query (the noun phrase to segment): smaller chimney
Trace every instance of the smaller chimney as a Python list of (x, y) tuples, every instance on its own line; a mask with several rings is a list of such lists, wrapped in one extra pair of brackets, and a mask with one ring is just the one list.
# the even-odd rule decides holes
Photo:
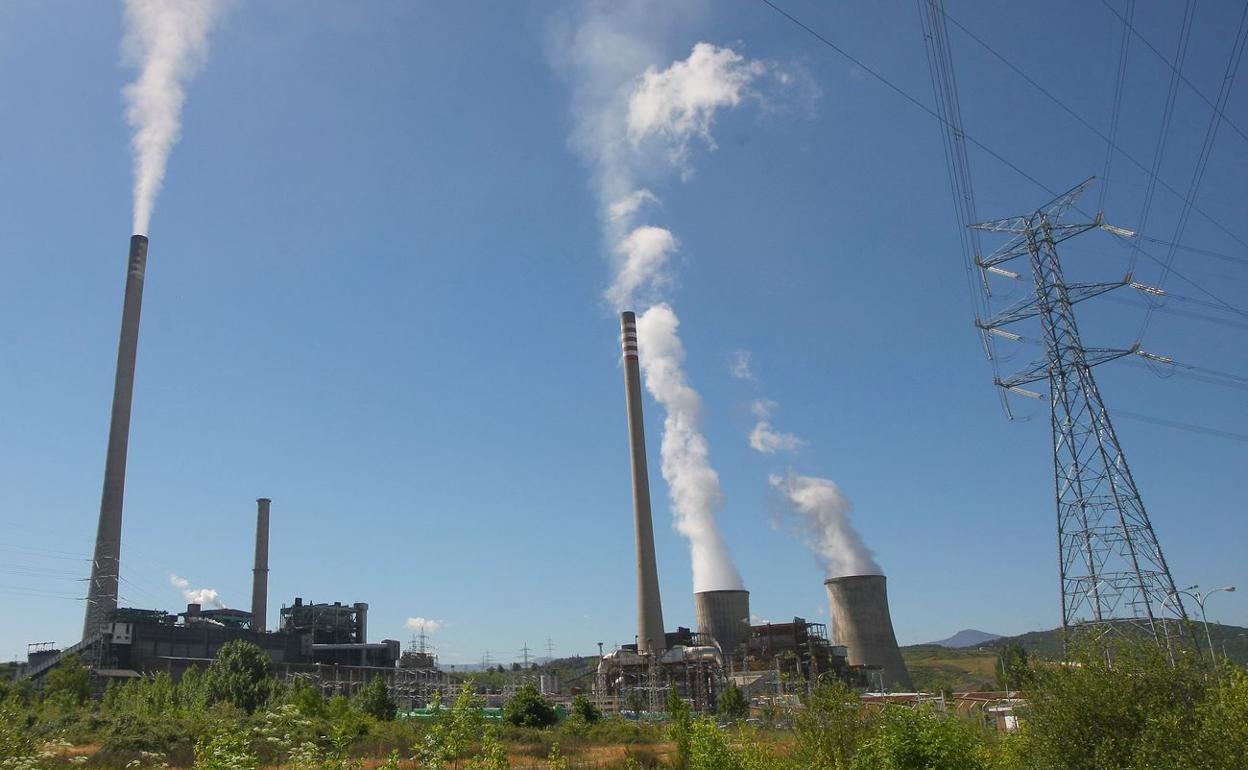
[(266, 632), (267, 600), (267, 589), (269, 566), (268, 561), (269, 541), (270, 507), (271, 499), (260, 497), (257, 501), (258, 507), (253, 577), (252, 614), (252, 630)]

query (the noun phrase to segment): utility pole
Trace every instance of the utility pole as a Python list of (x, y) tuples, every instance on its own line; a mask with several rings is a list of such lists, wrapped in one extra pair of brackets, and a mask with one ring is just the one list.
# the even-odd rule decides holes
[(1119, 281), (1104, 283), (1067, 283), (1057, 249), (1059, 243), (1095, 228), (1112, 229), (1097, 218), (1092, 223), (1066, 223), (1061, 220), (1093, 180), (1088, 180), (1031, 213), (970, 226), (975, 230), (1007, 234), (1012, 237), (988, 257), (976, 257), (976, 265), (987, 274), (1019, 278), (1002, 265), (1016, 259), (1027, 259), (1034, 285), (1034, 297), (1023, 300), (993, 318), (976, 320), (984, 334), (1016, 340), (1022, 336), (1003, 328), (1032, 317), (1040, 320), (1045, 348), (1044, 357), (1016, 375), (995, 380), (1003, 390), (1037, 399), (1043, 396), (1022, 387), (1038, 381), (1048, 381), (1055, 482), (1063, 629), (1093, 632), (1098, 636), (1134, 627), (1143, 630), (1169, 649), (1173, 638), (1181, 634), (1174, 621), (1187, 625), (1187, 616), (1107, 410), (1092, 372), (1094, 366), (1133, 354), (1157, 361), (1165, 358), (1140, 351), (1138, 344), (1129, 349), (1090, 348), (1083, 344), (1073, 308), (1076, 303), (1125, 286), (1147, 291), (1151, 288), (1134, 282), (1129, 274)]

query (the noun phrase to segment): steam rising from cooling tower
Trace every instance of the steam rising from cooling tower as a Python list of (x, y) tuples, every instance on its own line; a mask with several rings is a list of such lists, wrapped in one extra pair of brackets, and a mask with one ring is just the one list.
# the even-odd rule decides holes
[(709, 462), (709, 446), (700, 428), (701, 399), (683, 375), (684, 349), (677, 334), (678, 318), (670, 305), (659, 301), (671, 282), (670, 259), (680, 246), (671, 230), (640, 220), (660, 202), (641, 180), (647, 171), (666, 177), (676, 170), (685, 179), (692, 175), (691, 150), (697, 142), (713, 150), (712, 128), (719, 111), (737, 106), (753, 94), (751, 87), (772, 65), (747, 60), (732, 50), (700, 41), (686, 58), (661, 69), (656, 63), (663, 60), (655, 48), (657, 17), (670, 21), (672, 10), (668, 5), (635, 1), (593, 5), (557, 46), (556, 64), (573, 84), (574, 145), (591, 166), (599, 200), (606, 250), (613, 260), (614, 277), (604, 296), (617, 310), (656, 302), (638, 320), (641, 362), (647, 389), (666, 410), (662, 448), (662, 471), (671, 493), (676, 529), (690, 540), (695, 591), (742, 588), (742, 582), (717, 526), (715, 513), (722, 500), (718, 477)]
[(128, 120), (134, 131), (132, 142), (134, 153), (134, 233), (147, 235), (155, 198), (162, 184), (170, 149), (179, 138), (181, 109), (185, 100), (184, 84), (203, 61), (207, 47), (207, 37), (223, 6), (222, 0), (125, 0), (126, 35), (122, 46), (127, 62), (138, 65), (140, 71), (136, 80), (124, 87)]
[(883, 575), (882, 571), (848, 518), (853, 506), (836, 484), (829, 479), (805, 476), (791, 472), (783, 476), (772, 474), (769, 479), (771, 486), (781, 494), (799, 516), (801, 534), (816, 556), (827, 577), (833, 578), (845, 575)]

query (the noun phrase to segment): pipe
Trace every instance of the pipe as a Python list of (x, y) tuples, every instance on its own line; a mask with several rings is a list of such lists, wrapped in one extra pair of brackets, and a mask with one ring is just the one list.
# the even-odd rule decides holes
[(662, 651), (665, 647), (665, 636), (655, 553), (651, 504), (648, 477), (635, 313), (626, 311), (621, 314), (621, 336), (625, 375), (627, 415), (628, 419), (636, 541), (638, 612), (638, 630), (637, 643), (639, 652)]
[(266, 632), (267, 612), (267, 591), (269, 567), (270, 498), (258, 498), (257, 503), (257, 519), (253, 576), (252, 607), (252, 630)]
[(148, 244), (147, 236), (135, 234), (131, 237), (129, 255), (104, 478), (96, 540), (87, 597), (83, 633), (84, 640), (109, 621), (117, 605), (124, 490), (139, 328)]

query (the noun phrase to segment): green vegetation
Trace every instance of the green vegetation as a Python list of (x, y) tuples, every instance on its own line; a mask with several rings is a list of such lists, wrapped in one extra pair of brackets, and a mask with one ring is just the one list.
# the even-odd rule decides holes
[(93, 769), (287, 770), (501, 770), (512, 767), (556, 770), (666, 768), (670, 770), (1159, 770), (1175, 768), (1242, 770), (1248, 751), (1248, 671), (1184, 653), (1174, 663), (1154, 646), (1122, 641), (1111, 649), (1078, 649), (1060, 664), (1018, 644), (961, 654), (981, 659), (1013, 687), (1021, 686), (1024, 702), (1016, 705), (1023, 728), (1012, 734), (1000, 733), (954, 708), (866, 702), (840, 682), (822, 682), (799, 705), (761, 704), (756, 712), (770, 726), (761, 729), (746, 722), (750, 706), (735, 687), (724, 690), (718, 716), (695, 715), (674, 690), (667, 696), (667, 719), (657, 725), (602, 714), (582, 696), (562, 722), (549, 700), (531, 686), (518, 688), (499, 721), (487, 720), (475, 684), (465, 680), (451, 702), (411, 719), (399, 719), (381, 678), (371, 681), (352, 696), (325, 697), (305, 681), (277, 682), (258, 648), (238, 644), (203, 671), (191, 670), (177, 683), (164, 674), (110, 686), (101, 700), (89, 698), (91, 681), (80, 663), (70, 660), (36, 692), (8, 682), (0, 690), (0, 770), (70, 770), (80, 764)]
[(505, 719), (511, 724), (518, 727), (546, 728), (558, 723), (558, 716), (552, 703), (541, 694), (533, 684), (526, 684), (521, 686), (506, 704), (504, 712)]

